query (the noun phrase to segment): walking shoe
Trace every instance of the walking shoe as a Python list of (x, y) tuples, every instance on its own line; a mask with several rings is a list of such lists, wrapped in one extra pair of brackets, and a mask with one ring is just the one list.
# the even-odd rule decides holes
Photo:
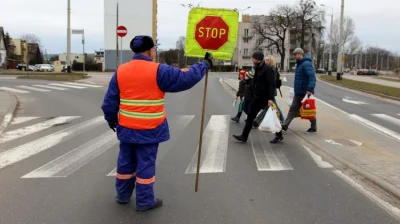
[(233, 135), (233, 139), (234, 138), (238, 141), (245, 143), (248, 141), (245, 139), (244, 138), (242, 135)]
[(241, 118), (236, 117), (232, 117), (234, 118), (231, 118), (231, 120), (236, 122), (239, 123), (240, 119)]
[(310, 133), (308, 134), (312, 133), (316, 133), (318, 131), (315, 129), (311, 128), (307, 130), (306, 133)]
[(282, 130), (286, 132), (287, 132), (288, 128), (289, 127), (283, 126), (282, 125)]
[(258, 122), (254, 121), (253, 122), (253, 126), (254, 128), (258, 128), (260, 124)]
[(277, 136), (272, 140), (271, 139), (270, 143), (275, 144), (282, 142), (284, 138), (281, 136)]
[(138, 208), (137, 206), (136, 210), (140, 212), (146, 211), (161, 207), (163, 205), (163, 201), (162, 200), (157, 198), (156, 201), (156, 202), (153, 207), (145, 208)]
[(117, 203), (122, 204), (128, 204), (130, 201), (130, 199), (119, 199), (117, 196), (116, 199)]

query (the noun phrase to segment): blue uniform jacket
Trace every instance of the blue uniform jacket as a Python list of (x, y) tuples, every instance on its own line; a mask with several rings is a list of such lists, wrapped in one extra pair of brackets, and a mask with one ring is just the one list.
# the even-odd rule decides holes
[[(101, 107), (106, 121), (110, 123), (117, 123), (117, 136), (120, 141), (138, 144), (145, 144), (158, 143), (166, 141), (170, 139), (169, 129), (167, 119), (155, 129), (147, 130), (136, 130), (123, 127), (118, 124), (118, 116), (120, 99), (117, 78), (117, 72), (112, 77)], [(186, 73), (177, 68), (164, 64), (160, 64), (157, 73), (157, 83), (159, 88), (164, 92), (181, 92), (190, 89), (202, 79), (208, 70), (208, 67), (206, 63), (198, 63), (193, 65)], [(132, 60), (145, 60), (152, 61), (152, 59), (148, 57), (139, 54), (135, 54)]]
[(297, 64), (295, 74), (294, 87), (294, 91), (296, 95), (305, 95), (308, 90), (314, 94), (314, 90), (316, 85), (316, 79), (313, 66), (312, 63), (311, 57), (307, 56), (304, 56), (301, 60), (297, 61)]

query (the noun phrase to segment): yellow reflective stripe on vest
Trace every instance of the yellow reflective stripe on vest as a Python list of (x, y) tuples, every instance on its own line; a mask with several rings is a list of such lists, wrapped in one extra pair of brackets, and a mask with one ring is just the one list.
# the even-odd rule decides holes
[(120, 114), (122, 114), (124, 116), (135, 118), (149, 119), (162, 118), (164, 116), (164, 112), (150, 113), (132, 112), (130, 112), (123, 110), (120, 109)]
[(156, 106), (163, 105), (164, 103), (164, 99), (158, 100), (134, 100), (120, 99), (120, 104), (130, 106)]

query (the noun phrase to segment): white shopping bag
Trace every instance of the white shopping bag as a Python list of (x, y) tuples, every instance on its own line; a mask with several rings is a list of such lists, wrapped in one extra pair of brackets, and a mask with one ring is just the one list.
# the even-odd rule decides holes
[(259, 130), (264, 131), (270, 132), (274, 134), (281, 131), (282, 129), (280, 122), (277, 116), (276, 115), (276, 111), (272, 108), (274, 107), (269, 107), (265, 116), (259, 127)]
[(294, 90), (291, 90), (289, 94), (289, 96), (287, 102), (288, 106), (291, 106), (293, 100), (295, 93), (294, 95)]

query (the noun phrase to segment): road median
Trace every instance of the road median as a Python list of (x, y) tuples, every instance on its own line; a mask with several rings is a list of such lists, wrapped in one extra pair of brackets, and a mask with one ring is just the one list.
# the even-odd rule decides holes
[(336, 76), (322, 75), (318, 77), (320, 80), (328, 82), (332, 84), (352, 89), (364, 92), (383, 97), (391, 99), (400, 101), (400, 88), (397, 88), (389, 86), (382, 85), (366, 82), (353, 80), (344, 78), (341, 80), (336, 80)]
[(42, 75), (44, 74), (33, 74), (21, 76), (18, 76), (17, 79), (21, 79), (40, 80), (59, 81), (70, 81), (81, 80), (86, 79), (91, 77), (86, 74), (80, 74), (76, 73), (68, 74), (63, 73), (63, 74), (54, 75), (50, 74)]

